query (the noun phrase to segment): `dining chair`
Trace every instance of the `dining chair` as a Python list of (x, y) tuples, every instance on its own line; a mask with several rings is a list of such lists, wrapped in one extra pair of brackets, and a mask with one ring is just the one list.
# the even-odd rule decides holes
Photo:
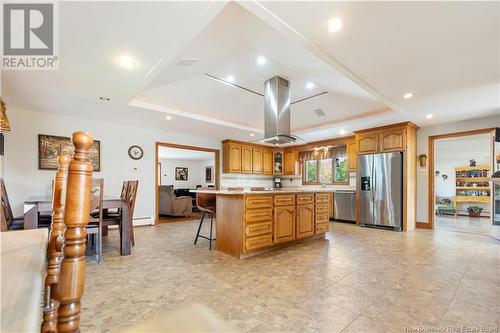
[(101, 264), (102, 258), (102, 237), (103, 215), (103, 203), (104, 183), (104, 179), (92, 179), (91, 188), (90, 212), (90, 217), (89, 222), (87, 226), (88, 241), (92, 240), (91, 241), (95, 250), (97, 262)]
[[(216, 212), (216, 195), (213, 193), (204, 193), (196, 192), (196, 203), (198, 208), (202, 213), (202, 215), (197, 232), (194, 242), (195, 246), (199, 237), (209, 240), (209, 250), (211, 250), (211, 243), (217, 239), (213, 237), (213, 218)], [(210, 215), (210, 232), (209, 237), (200, 234), (201, 229), (206, 215)], [(200, 188), (198, 190), (206, 190), (209, 188)]]
[[(133, 216), (135, 205), (136, 198), (138, 187), (138, 181), (136, 180), (134, 181), (124, 181), (120, 197), (129, 203), (130, 210), (130, 218), (129, 220), (131, 233), (130, 234), (131, 241), (133, 246), (135, 246), (135, 241), (133, 225)], [(115, 212), (105, 212), (103, 218), (103, 228), (106, 228), (111, 225), (118, 225), (121, 229), (122, 217), (123, 210), (119, 209)], [(121, 231), (120, 234), (121, 237)]]
[[(0, 184), (1, 206), (2, 213), (1, 226), (1, 231), (14, 230), (20, 230), (24, 229), (24, 216), (20, 216), (14, 217), (8, 196), (4, 180), (3, 178), (0, 178)], [(51, 216), (47, 215), (43, 215), (39, 214), (38, 219), (38, 227), (50, 227), (51, 220)]]

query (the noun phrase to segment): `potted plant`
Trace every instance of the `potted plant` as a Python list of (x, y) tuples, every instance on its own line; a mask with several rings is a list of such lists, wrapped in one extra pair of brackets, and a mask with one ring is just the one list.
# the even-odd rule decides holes
[(482, 212), (483, 208), (479, 206), (470, 206), (467, 208), (470, 217), (480, 217)]

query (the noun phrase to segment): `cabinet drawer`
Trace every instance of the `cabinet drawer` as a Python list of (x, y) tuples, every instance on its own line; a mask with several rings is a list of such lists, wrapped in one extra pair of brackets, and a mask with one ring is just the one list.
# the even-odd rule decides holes
[(272, 208), (273, 199), (272, 196), (262, 195), (257, 195), (253, 196), (248, 196), (245, 198), (246, 208)]
[(329, 225), (327, 224), (319, 224), (321, 225), (316, 225), (315, 228), (315, 233), (317, 234), (324, 233), (329, 231)]
[(329, 221), (329, 215), (327, 214), (316, 214), (316, 218), (315, 219), (317, 224), (320, 223), (328, 223)]
[(297, 204), (304, 204), (313, 203), (314, 201), (314, 194), (312, 193), (308, 194), (298, 194), (297, 197)]
[(272, 236), (271, 234), (267, 234), (265, 235), (250, 237), (245, 239), (245, 250), (247, 251), (261, 248), (269, 246), (273, 245), (272, 244)]
[(293, 195), (275, 195), (274, 198), (274, 205), (277, 206), (287, 206), (294, 205), (295, 203), (295, 195), (291, 194)]
[(320, 203), (329, 202), (331, 198), (331, 194), (329, 193), (316, 193), (316, 203)]
[(318, 214), (328, 214), (330, 210), (329, 207), (329, 202), (325, 202), (327, 203), (322, 203), (316, 204), (315, 213)]
[(245, 215), (245, 220), (247, 223), (250, 222), (257, 222), (269, 220), (272, 220), (273, 216), (272, 212), (272, 208), (266, 208), (264, 209), (250, 209), (246, 210)]
[(248, 223), (245, 227), (245, 235), (248, 237), (259, 236), (257, 235), (271, 234), (272, 230), (272, 221), (268, 221), (264, 222), (261, 222), (249, 224)]

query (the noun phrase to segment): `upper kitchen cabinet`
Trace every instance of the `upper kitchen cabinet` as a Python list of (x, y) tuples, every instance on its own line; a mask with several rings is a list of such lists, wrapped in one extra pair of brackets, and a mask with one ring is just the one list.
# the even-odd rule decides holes
[(264, 148), (263, 151), (263, 173), (266, 175), (273, 175), (273, 153), (272, 149)]
[(281, 150), (274, 150), (273, 153), (273, 165), (274, 163), (273, 173), (276, 175), (282, 175), (283, 173), (283, 167), (284, 157), (283, 159), (284, 152)]
[(252, 150), (252, 172), (255, 174), (262, 174), (263, 172), (263, 149), (261, 148), (255, 148), (255, 146)]
[(253, 150), (251, 146), (242, 146), (241, 151), (241, 172), (244, 173), (251, 174), (253, 171), (253, 157), (252, 159), (253, 154)]
[(408, 144), (408, 137), (413, 137), (413, 133), (419, 128), (411, 122), (406, 122), (397, 124), (359, 131), (355, 132), (356, 136), (356, 142), (357, 154), (366, 154), (397, 151), (406, 151)]
[(348, 165), (349, 171), (356, 171), (357, 169), (357, 156), (356, 141), (354, 140), (347, 143), (347, 153)]
[(223, 173), (242, 173), (242, 146), (231, 142), (223, 142)]
[(298, 161), (298, 152), (297, 150), (288, 148), (284, 150), (284, 167), (283, 174), (286, 175), (295, 175), (296, 173), (296, 165)]

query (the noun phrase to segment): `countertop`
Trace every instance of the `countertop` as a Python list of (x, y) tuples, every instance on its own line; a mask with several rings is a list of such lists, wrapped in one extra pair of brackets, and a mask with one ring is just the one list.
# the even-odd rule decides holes
[(237, 195), (260, 194), (273, 194), (296, 193), (324, 192), (335, 192), (339, 191), (348, 192), (356, 192), (355, 188), (347, 187), (338, 188), (332, 187), (301, 187), (299, 188), (289, 188), (258, 190), (254, 191), (249, 189), (237, 190), (205, 190), (190, 190), (190, 192), (199, 193), (209, 193), (223, 195)]

